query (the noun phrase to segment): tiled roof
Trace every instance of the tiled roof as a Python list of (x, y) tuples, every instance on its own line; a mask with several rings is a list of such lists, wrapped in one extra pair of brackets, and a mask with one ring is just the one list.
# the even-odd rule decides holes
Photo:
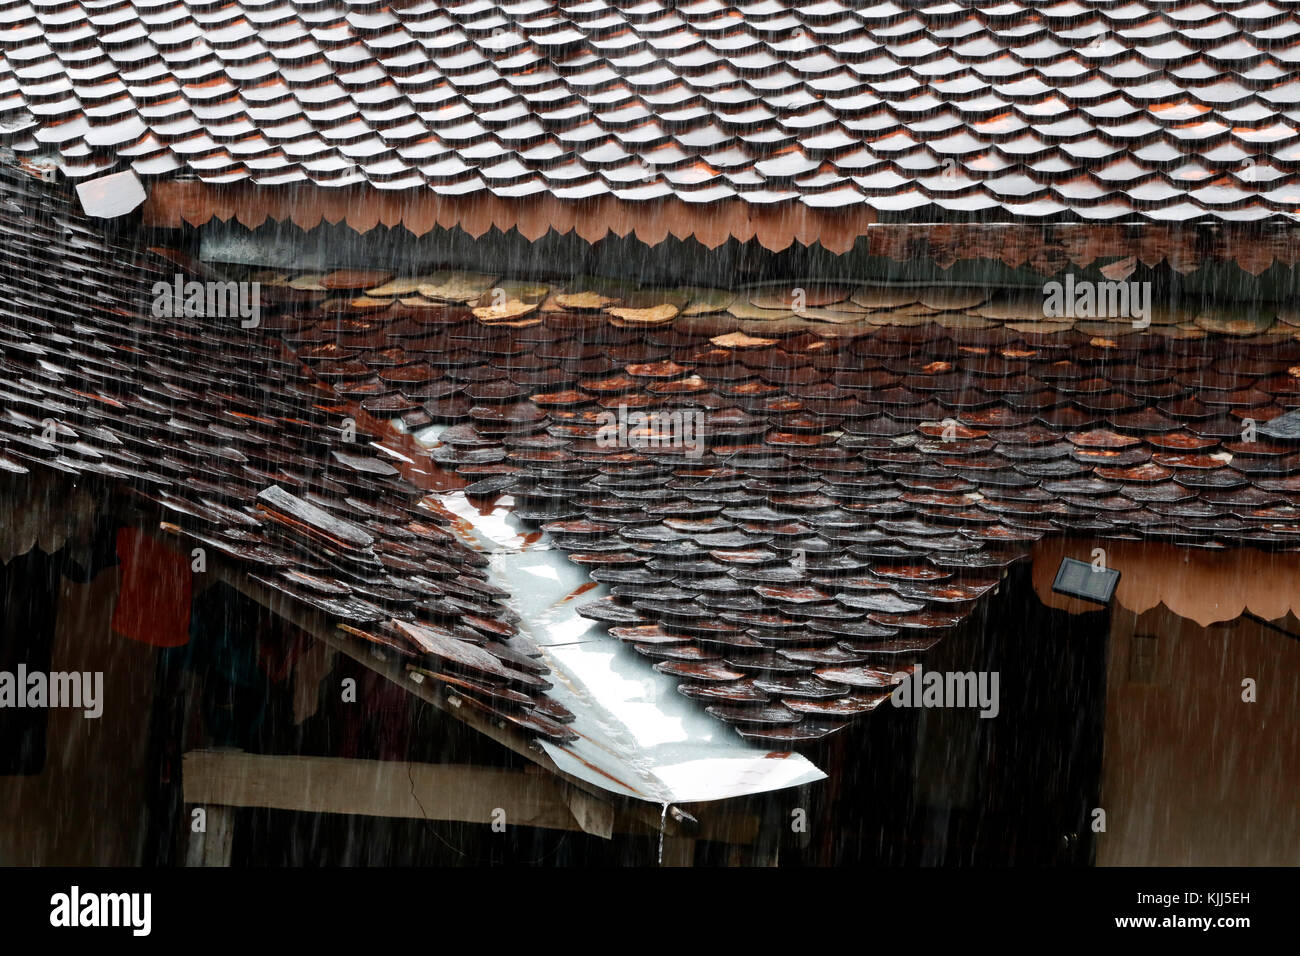
[[(1042, 291), (948, 286), (839, 286), (793, 281), (743, 289), (649, 289), (597, 278), (553, 282), (444, 271), (409, 277), (370, 271), (244, 276), (262, 283), (263, 325), (245, 332), (230, 320), (154, 316), (152, 283), (203, 268), (174, 254), (142, 256), (124, 240), (104, 239), (62, 198), (24, 175), (0, 172), (0, 469), (11, 482), (38, 468), (146, 503), (183, 543), (224, 553), (269, 591), (322, 612), (357, 638), (419, 665), (460, 696), (529, 732), (561, 740), (568, 714), (545, 694), (544, 670), (498, 590), (438, 504), (437, 486), (452, 481), (476, 499), (501, 495), (611, 592), (583, 608), (743, 735), (780, 746), (818, 739), (881, 704), (895, 675), (960, 625), (1036, 540), (1051, 535), (1166, 541), (1191, 547), (1300, 550), (1300, 440), (1268, 423), (1300, 407), (1300, 316), (1284, 303), (1152, 308), (1151, 325), (1043, 317)], [(609, 414), (677, 412), (700, 428), (669, 448), (601, 439)], [(420, 462), (413, 471), (364, 442), (370, 434)], [(390, 419), (434, 442), (432, 458), (383, 423)], [(347, 418), (356, 421), (363, 441), (346, 440)]]
[(101, 237), (73, 206), (25, 175), (0, 170), (0, 476), (10, 483), (37, 469), (51, 470), (92, 489), (128, 495), (178, 535), (184, 551), (201, 546), (231, 559), (274, 597), (312, 607), (362, 641), (414, 663), (471, 706), (481, 707), (530, 734), (563, 741), (570, 714), (548, 697), (540, 651), (521, 634), (483, 569), (487, 561), (450, 532), (451, 518), (421, 505), (426, 494), (366, 442), (366, 419), (356, 421), (359, 440), (347, 435), (348, 405), (311, 375), (272, 337), (205, 319), (155, 317), (153, 282), (173, 282), (173, 264)]
[[(643, 289), (592, 279), (555, 284), (443, 271), (421, 276), (345, 273), (259, 276), (302, 295), (297, 313), (275, 319), (272, 329), (338, 394), (409, 429), (440, 425), (433, 458), (462, 477), (471, 496), (511, 495), (516, 514), (539, 525), (612, 594), (581, 609), (680, 681), (680, 690), (749, 737), (771, 744), (817, 740), (886, 700), (894, 676), (961, 624), (1035, 541), (1050, 535), (1165, 541), (1193, 547), (1300, 550), (1300, 442), (1267, 438), (1265, 423), (1300, 406), (1300, 314), (1269, 302), (1152, 311), (1150, 328), (1135, 330), (1131, 322), (1044, 321), (1041, 291), (782, 283), (741, 290)], [(700, 414), (699, 449), (610, 441), (609, 413)]]
[(1263, 0), (1117, 0), (1026, 5), (1009, 0), (935, 0), (916, 4), (707, 0), (614, 2), (603, 0), (435, 3), (184, 0), (9, 0), (0, 6), (0, 128), (19, 151), (55, 153), (68, 175), (82, 177), (129, 165), (148, 178), (190, 174), (210, 183), (369, 185), (385, 190), (422, 189), (446, 197), (662, 200), (763, 209), (782, 204), (918, 222), (958, 216), (1175, 223), (1198, 219), (1237, 222), (1294, 217), (1299, 199), (1300, 18), (1294, 5)]

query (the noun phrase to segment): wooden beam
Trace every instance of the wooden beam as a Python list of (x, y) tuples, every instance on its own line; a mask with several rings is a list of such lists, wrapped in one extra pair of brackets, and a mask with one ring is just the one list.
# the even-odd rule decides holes
[[(620, 798), (560, 769), (532, 739), (508, 726), (505, 722), (468, 708), (453, 706), (445, 693), (431, 681), (413, 680), (402, 662), (373, 654), (373, 647), (353, 638), (338, 628), (325, 615), (298, 602), (275, 595), (237, 569), (210, 560), (208, 573), (217, 574), (224, 582), (329, 646), (343, 653), (423, 700), (541, 767), (558, 779), (587, 794), (593, 801), (616, 807), (618, 816), (635, 816), (645, 829), (657, 832), (661, 825), (661, 809), (659, 805), (628, 798)], [(690, 829), (670, 816), (665, 833), (669, 835), (687, 835)]]
[(230, 807), (258, 807), (292, 811), (491, 824), (500, 821), (506, 825), (588, 832), (608, 838), (616, 827), (612, 808), (586, 807), (580, 814), (571, 809), (575, 801), (581, 805), (590, 798), (548, 775), (468, 765), (440, 765), (310, 756), (253, 754), (237, 751), (190, 751), (183, 756), (183, 793), (185, 803), (211, 808)]
[(616, 813), (613, 806), (607, 802), (595, 799), (584, 791), (571, 787), (566, 787), (567, 807), (572, 814), (573, 818), (584, 832), (607, 839), (611, 838), (614, 829)]
[(505, 724), (469, 708), (452, 706), (447, 695), (431, 681), (413, 681), (403, 663), (373, 653), (374, 648), (350, 636), (320, 612), (270, 591), (248, 577), (241, 569), (209, 554), (209, 573), (322, 642), (396, 684), (403, 689), (523, 757), (575, 791), (581, 792), (587, 799), (570, 805), (575, 819), (592, 829), (586, 831), (605, 838), (610, 830), (605, 821), (612, 813), (619, 832), (663, 833), (667, 837), (684, 837), (730, 843), (748, 844), (758, 837), (761, 827), (757, 815), (742, 811), (742, 800), (724, 800), (692, 805), (683, 820), (670, 813), (664, 820), (661, 805), (615, 795), (560, 769), (536, 742)]

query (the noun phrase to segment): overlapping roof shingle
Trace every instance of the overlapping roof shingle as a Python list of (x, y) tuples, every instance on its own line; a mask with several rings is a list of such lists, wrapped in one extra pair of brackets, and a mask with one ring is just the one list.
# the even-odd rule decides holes
[(366, 442), (364, 420), (358, 441), (349, 435), (347, 404), (306, 371), (275, 339), (219, 319), (155, 316), (153, 282), (173, 282), (172, 264), (100, 236), (69, 202), (27, 176), (0, 169), (0, 478), (15, 482), (34, 469), (52, 470), (110, 493), (123, 492), (143, 504), (190, 547), (205, 547), (230, 558), (275, 596), (313, 608), (353, 635), (419, 666), (457, 696), (531, 733), (558, 740), (568, 737), (566, 709), (546, 697), (540, 651), (516, 629), (514, 613), (498, 601), (505, 594), (487, 581), (486, 560), (449, 531), (449, 518), (420, 504), (425, 494)]
[(765, 207), (784, 203), (925, 222), (948, 215), (1179, 222), (1197, 219), (1238, 222), (1294, 216), (1299, 200), (1300, 19), (1294, 5), (1266, 0), (1117, 0), (1039, 4), (937, 0), (915, 4), (842, 2), (605, 0), (435, 3), (86, 0), (7, 0), (0, 7), (0, 129), (19, 151), (54, 153), (69, 176), (81, 177), (128, 165), (149, 178), (188, 174), (210, 183), (369, 185), (384, 189), (419, 189), (450, 197), (658, 200)]
[[(1041, 290), (779, 282), (748, 289), (645, 289), (609, 279), (519, 280), (453, 271), (397, 278), (378, 270), (260, 276), (263, 325), (243, 332), (234, 320), (153, 316), (151, 282), (172, 279), (177, 266), (96, 234), (65, 200), (26, 177), (5, 173), (0, 222), (5, 252), (0, 297), (0, 467), (11, 474), (42, 467), (131, 491), (187, 538), (239, 560), (262, 585), (324, 612), (358, 637), (417, 662), (463, 697), (534, 733), (562, 739), (566, 713), (550, 699), (533, 649), (436, 502), (367, 445), (346, 442), (345, 421), (399, 420), (406, 430), (439, 426), (425, 478), (443, 468), (473, 497), (511, 496), (512, 506), (611, 591), (583, 608), (745, 736), (780, 745), (816, 740), (881, 704), (897, 674), (962, 623), (1034, 542), (1049, 534), (1163, 540), (1190, 546), (1300, 550), (1300, 447), (1265, 424), (1300, 406), (1300, 317), (1281, 304), (1151, 309), (1149, 329), (1118, 321), (1044, 320)], [(647, 445), (638, 412), (694, 427)]]
[[(1300, 549), (1300, 444), (1266, 437), (1267, 422), (1300, 406), (1300, 316), (1273, 304), (1152, 310), (1149, 329), (1125, 322), (1043, 318), (1042, 291), (782, 283), (741, 290), (643, 289), (608, 281), (512, 282), (487, 274), (443, 273), (385, 280), (364, 292), (340, 293), (335, 275), (263, 275), (316, 297), (276, 323), (277, 332), (318, 375), (370, 411), (413, 428), (442, 425), (433, 457), (468, 481), (472, 496), (512, 495), (516, 514), (539, 525), (612, 594), (582, 608), (746, 736), (777, 744), (818, 739), (885, 701), (897, 675), (961, 623), (1037, 540), (1049, 535), (1170, 541), (1186, 547)], [(660, 415), (666, 429), (628, 415)], [(625, 434), (601, 431), (621, 419)]]
[[(1088, 320), (1045, 322), (1039, 291), (827, 285), (796, 280), (747, 290), (641, 289), (610, 281), (541, 282), (472, 274), (262, 276), (267, 320), (258, 332), (148, 314), (147, 285), (173, 268), (99, 236), (61, 199), (5, 172), (0, 217), (0, 472), (43, 467), (133, 490), (190, 538), (245, 563), (262, 585), (316, 608), (389, 652), (422, 659), (435, 679), (528, 731), (560, 740), (568, 714), (547, 698), (537, 658), (470, 552), (392, 464), (341, 442), (344, 418), (400, 419), (407, 429), (442, 425), (433, 457), (478, 496), (505, 495), (612, 594), (584, 608), (744, 735), (781, 744), (819, 739), (884, 701), (896, 674), (962, 622), (1036, 539), (1058, 534), (1167, 540), (1192, 546), (1300, 549), (1300, 446), (1254, 429), (1300, 404), (1300, 317), (1288, 307), (1155, 309), (1151, 329)], [(447, 217), (540, 235), (582, 199), (600, 230), (623, 208), (690, 209), (714, 246), (729, 236), (772, 244), (817, 240), (821, 215), (926, 222), (951, 217), (1082, 221), (1089, 230), (1022, 242), (995, 231), (887, 233), (884, 254), (912, 258), (920, 238), (940, 264), (967, 253), (1064, 268), (1120, 253), (1186, 271), (1216, 242), (1253, 271), (1293, 259), (1280, 232), (1245, 253), (1221, 236), (1167, 231), (1188, 220), (1241, 223), (1294, 218), (1300, 191), (1300, 15), (1270, 0), (879, 4), (756, 2), (395, 3), (22, 0), (0, 4), (0, 138), (24, 157), (54, 157), (73, 179), (131, 167), (143, 176), (251, 186), (253, 226), (266, 217), (265, 186), (379, 187), (400, 206), (348, 201), (346, 216), (297, 206), (280, 218), (398, 221), (409, 206), (421, 233)], [(642, 413), (698, 423), (701, 450), (600, 440), (607, 416)], [(696, 226), (656, 212), (626, 227), (648, 243)], [(1123, 221), (1160, 223), (1136, 245), (1110, 249)], [(249, 194), (230, 191), (212, 202), (247, 211)], [(500, 204), (539, 199), (529, 219)]]

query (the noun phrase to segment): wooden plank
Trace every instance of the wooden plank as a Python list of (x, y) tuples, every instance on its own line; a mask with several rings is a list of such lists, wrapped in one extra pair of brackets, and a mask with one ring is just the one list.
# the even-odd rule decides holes
[(331, 813), (491, 824), (504, 818), (505, 825), (581, 831), (582, 827), (569, 807), (569, 788), (546, 775), (468, 765), (437, 765), (308, 756), (247, 754), (242, 752), (190, 751), (183, 756), (183, 790), (185, 803), (207, 807), (210, 822), (217, 807), (258, 807), (313, 813)]
[[(535, 742), (501, 722), (480, 713), (448, 705), (447, 697), (429, 682), (413, 682), (402, 664), (372, 654), (373, 649), (347, 636), (322, 614), (297, 602), (279, 599), (239, 570), (219, 561), (209, 569), (224, 582), (331, 647), (486, 736), (522, 756), (563, 784), (583, 793), (592, 801), (572, 814), (596, 835), (606, 837), (605, 813), (613, 812), (617, 832), (664, 832), (666, 836), (682, 836), (746, 845), (757, 838), (761, 828), (757, 815), (740, 811), (741, 801), (719, 801), (691, 808), (699, 820), (694, 826), (685, 826), (671, 815), (663, 821), (660, 805), (616, 796), (561, 770)], [(595, 807), (602, 804), (609, 808), (595, 818)]]
[[(659, 806), (642, 801), (618, 798), (588, 782), (564, 772), (527, 736), (488, 716), (466, 708), (450, 706), (445, 695), (429, 682), (413, 682), (402, 664), (372, 655), (373, 648), (364, 647), (341, 631), (321, 613), (295, 601), (277, 600), (263, 587), (238, 570), (220, 564), (210, 568), (229, 585), (318, 639), (448, 714), (546, 770), (557, 779), (585, 792), (593, 799), (614, 806), (618, 817), (636, 817), (646, 830), (657, 832), (661, 826)], [(683, 831), (681, 825), (670, 818), (667, 822), (667, 832), (673, 836)]]
[(614, 807), (607, 802), (594, 799), (585, 792), (571, 787), (567, 789), (568, 807), (580, 829), (587, 833), (609, 839), (614, 831), (615, 815)]

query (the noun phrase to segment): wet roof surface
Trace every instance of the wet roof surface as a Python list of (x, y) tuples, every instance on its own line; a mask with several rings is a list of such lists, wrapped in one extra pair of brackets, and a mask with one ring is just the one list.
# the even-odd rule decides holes
[[(238, 561), (264, 586), (317, 609), (381, 650), (415, 662), (461, 697), (544, 739), (566, 739), (568, 713), (551, 698), (538, 655), (485, 571), (486, 557), (464, 545), (456, 514), (438, 503), (439, 488), (503, 503), (610, 591), (579, 609), (679, 683), (680, 692), (748, 738), (781, 750), (830, 735), (884, 702), (897, 675), (960, 625), (1036, 540), (1048, 535), (1157, 539), (1195, 547), (1300, 549), (1300, 443), (1262, 428), (1300, 405), (1300, 316), (1280, 304), (1150, 310), (1150, 326), (1043, 316), (1043, 290), (772, 283), (749, 289), (643, 289), (598, 278), (553, 282), (447, 271), (404, 277), (373, 269), (259, 276), (262, 325), (242, 331), (236, 318), (155, 316), (153, 283), (201, 266), (169, 253), (172, 262), (101, 237), (67, 200), (23, 174), (4, 173), (0, 221), (0, 470), (15, 476), (46, 467), (150, 502), (188, 545), (208, 546)], [(428, 438), (432, 457), (383, 422)]]
[(1294, 216), (1297, 206), (1300, 19), (1294, 5), (1266, 0), (1017, 3), (946, 0), (920, 4), (816, 2), (517, 2), (142, 2), (138, 0), (21, 1), (0, 3), (0, 133), (20, 151), (52, 154), (74, 178), (130, 166), (146, 177), (191, 175), (208, 182), (364, 184), (462, 197), (652, 200), (670, 197), (696, 204), (737, 200), (760, 207), (786, 202), (924, 221), (945, 215), (1179, 222), (1201, 219), (1243, 222)]
[(307, 365), (365, 408), (415, 430), (436, 424), (433, 458), (468, 481), (467, 495), (502, 499), (611, 591), (578, 609), (680, 681), (679, 690), (747, 737), (775, 746), (819, 739), (883, 703), (899, 674), (962, 624), (1037, 539), (1050, 535), (1163, 540), (1194, 547), (1300, 549), (1300, 444), (1262, 435), (1263, 423), (1300, 406), (1300, 326), (1295, 312), (1266, 304), (1229, 311), (1152, 309), (1150, 328), (1135, 330), (1132, 322), (1044, 321), (1042, 291), (807, 285), (796, 313), (793, 283), (738, 290), (644, 289), (591, 279), (556, 284), (454, 272), (395, 278), (380, 271), (363, 280), (352, 274), (263, 274), (260, 279), (303, 295), (297, 311), (271, 325)]
[(522, 635), (486, 573), (487, 559), (453, 534), (453, 516), (420, 506), (426, 495), (368, 442), (362, 420), (356, 441), (344, 435), (351, 406), (308, 372), (276, 339), (215, 320), (153, 316), (153, 282), (172, 282), (173, 264), (102, 238), (68, 203), (25, 175), (0, 171), (0, 476), (13, 481), (34, 469), (51, 469), (103, 490), (129, 496), (176, 530), (182, 551), (203, 546), (232, 559), (272, 593), (317, 609), (349, 633), (407, 661), (422, 661), (427, 674), (473, 706), (483, 707), (530, 734), (565, 741), (570, 713), (549, 698), (540, 651)]

